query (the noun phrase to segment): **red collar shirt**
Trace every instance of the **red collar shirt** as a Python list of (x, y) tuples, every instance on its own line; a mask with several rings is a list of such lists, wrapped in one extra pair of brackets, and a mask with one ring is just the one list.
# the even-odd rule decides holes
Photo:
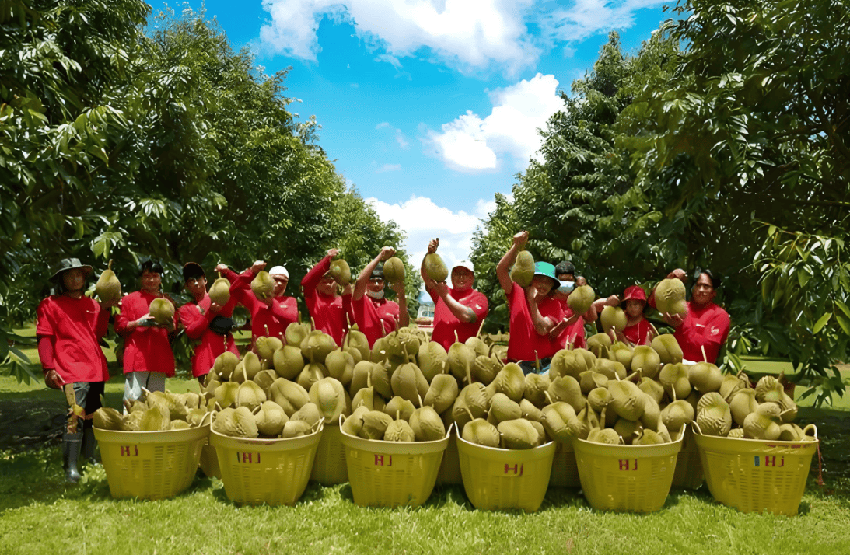
[(488, 301), (485, 295), (475, 290), (470, 289), (461, 294), (456, 293), (454, 289), (449, 289), (449, 295), (461, 304), (472, 309), (476, 316), (476, 322), (462, 323), (453, 313), (436, 291), (429, 288), (428, 292), (435, 304), (435, 310), (432, 340), (439, 343), (447, 350), (456, 340), (455, 333), (459, 342), (463, 343), (470, 337), (476, 336), (482, 324), (488, 313)]
[(133, 329), (128, 328), (129, 323), (136, 320), (149, 313), (150, 302), (163, 296), (151, 294), (143, 291), (139, 291), (129, 294), (121, 299), (121, 311), (115, 321), (115, 331), (124, 338), (124, 348), (123, 357), (124, 373), (137, 372), (157, 372), (164, 373), (168, 378), (175, 374), (175, 361), (168, 336), (168, 332), (163, 326), (140, 326)]
[(217, 314), (209, 311), (212, 301), (207, 293), (200, 302), (192, 301), (181, 306), (178, 312), (178, 318), (189, 339), (198, 342), (194, 348), (194, 353), (191, 360), (193, 376), (198, 377), (206, 375), (212, 367), (216, 358), (225, 351), (230, 351), (239, 356), (232, 334), (224, 336), (217, 334), (209, 329), (210, 322), (217, 316), (231, 318), (236, 302), (235, 296), (231, 295), (230, 300)]
[(54, 360), (54, 368), (65, 383), (82, 382), (103, 382), (109, 379), (106, 359), (98, 341), (106, 334), (109, 318), (109, 310), (102, 310), (98, 302), (88, 297), (77, 299), (64, 295), (54, 295), (44, 299), (39, 305), (37, 311), (37, 336), (50, 338)]
[(231, 281), (230, 297), (236, 297), (236, 301), (244, 306), (251, 313), (252, 345), (259, 336), (279, 337), (285, 343), (285, 332), (290, 323), (298, 322), (298, 311), (296, 298), (283, 296), (275, 297), (269, 306), (257, 299), (250, 287), (253, 275), (249, 270), (238, 275), (230, 271), (226, 272), (226, 277), (236, 276)]
[(396, 302), (385, 299), (374, 299), (365, 294), (358, 300), (352, 300), (354, 319), (358, 326), (359, 330), (365, 334), (369, 343), (371, 349), (376, 340), (395, 330), (399, 314), (399, 307)]
[[(697, 308), (693, 302), (688, 302), (686, 315), (683, 324), (677, 328), (674, 334), (683, 352), (683, 356), (687, 360), (696, 362), (705, 360), (714, 364), (721, 349), (728, 336), (730, 325), (730, 319), (728, 313), (719, 306), (711, 302), (701, 308)], [(705, 352), (705, 359), (703, 353), (703, 348)]]
[(338, 346), (342, 345), (344, 336), (347, 331), (346, 311), (343, 296), (325, 296), (320, 294), (317, 289), (319, 282), (329, 269), (332, 257), (327, 255), (306, 274), (301, 283), (306, 303), (315, 327), (332, 337)]
[[(520, 361), (532, 361), (553, 356), (559, 349), (558, 337), (554, 342), (544, 335), (539, 335), (534, 328), (527, 302), (525, 290), (516, 284), (512, 284), (511, 291), (508, 295), (508, 303), (510, 315), (509, 343), (507, 356), (509, 360)], [(547, 297), (538, 302), (538, 309), (542, 317), (549, 317), (556, 321), (563, 319), (563, 311), (560, 301), (551, 297)]]

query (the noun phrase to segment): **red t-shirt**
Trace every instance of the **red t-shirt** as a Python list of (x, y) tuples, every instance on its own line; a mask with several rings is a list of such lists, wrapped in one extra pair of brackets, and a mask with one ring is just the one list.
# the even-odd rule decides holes
[(652, 330), (650, 322), (645, 318), (641, 318), (641, 320), (636, 324), (624, 328), (623, 333), (627, 340), (634, 345), (649, 345), (651, 342), (651, 338), (650, 334)]
[(238, 275), (232, 272), (226, 272), (226, 276), (231, 282), (230, 297), (236, 297), (236, 301), (244, 306), (251, 313), (252, 343), (259, 337), (263, 336), (278, 337), (285, 342), (284, 333), (289, 324), (298, 321), (298, 311), (296, 298), (283, 296), (273, 298), (271, 305), (267, 305), (256, 298), (249, 285), (254, 276), (249, 270)]
[(231, 295), (230, 300), (218, 313), (212, 313), (209, 309), (212, 303), (209, 295), (205, 294), (204, 298), (199, 302), (192, 301), (181, 306), (178, 312), (179, 321), (186, 331), (187, 337), (194, 341), (200, 341), (195, 347), (191, 363), (193, 376), (198, 377), (206, 375), (212, 367), (216, 358), (225, 351), (230, 351), (239, 356), (239, 352), (236, 346), (232, 335), (223, 336), (209, 330), (209, 323), (217, 316), (231, 318), (236, 302), (235, 296)]
[(39, 305), (37, 311), (37, 336), (50, 338), (54, 357), (54, 368), (65, 383), (84, 382), (103, 382), (109, 379), (106, 360), (98, 340), (105, 335), (108, 327), (109, 310), (102, 310), (98, 302), (85, 296), (77, 300), (66, 295), (54, 295), (44, 299)]
[[(677, 328), (674, 334), (682, 350), (685, 359), (691, 361), (701, 361), (706, 360), (711, 363), (715, 363), (720, 350), (727, 338), (730, 326), (730, 321), (728, 313), (717, 305), (710, 302), (699, 310), (692, 302), (688, 302), (686, 315), (683, 324)], [(701, 347), (705, 349), (705, 359), (704, 359)]]
[[(557, 337), (554, 342), (547, 337), (539, 335), (534, 328), (531, 318), (524, 288), (512, 283), (511, 292), (507, 295), (510, 314), (509, 342), (507, 355), (510, 360), (524, 361), (533, 361), (537, 358), (541, 359), (553, 356), (559, 349)], [(549, 317), (556, 321), (563, 320), (563, 310), (560, 302), (552, 297), (548, 297), (538, 302), (538, 309), (542, 317)]]
[(399, 307), (396, 302), (385, 299), (373, 299), (365, 294), (358, 300), (352, 299), (352, 307), (355, 321), (358, 325), (359, 330), (365, 334), (371, 348), (377, 339), (395, 331), (399, 313)]
[[(566, 328), (558, 337), (558, 344), (559, 348), (565, 348), (568, 343), (574, 348), (586, 348), (586, 333), (584, 325), (585, 323), (583, 316), (580, 316), (576, 322)], [(559, 301), (565, 318), (569, 318), (573, 316), (573, 311), (569, 307), (566, 299)]]
[(334, 295), (330, 296), (321, 295), (317, 290), (317, 286), (324, 275), (329, 269), (332, 257), (328, 255), (313, 267), (305, 276), (301, 283), (306, 304), (314, 323), (315, 328), (324, 332), (331, 336), (340, 347), (347, 329), (346, 312), (343, 302), (343, 297)]
[(488, 313), (488, 301), (485, 295), (477, 291), (470, 289), (461, 294), (456, 293), (454, 289), (449, 288), (449, 295), (461, 304), (472, 309), (476, 316), (476, 322), (463, 323), (453, 314), (448, 306), (434, 289), (427, 290), (435, 304), (435, 311), (432, 337), (432, 341), (439, 342), (447, 351), (456, 340), (455, 335), (457, 332), (457, 340), (462, 343), (470, 337), (476, 336), (482, 324)]
[(168, 336), (168, 332), (163, 326), (142, 326), (132, 329), (128, 329), (129, 323), (136, 320), (149, 313), (149, 308), (151, 301), (162, 296), (140, 291), (128, 294), (121, 299), (121, 311), (115, 320), (115, 331), (124, 338), (124, 350), (123, 355), (124, 373), (137, 372), (157, 372), (164, 373), (168, 377), (173, 376), (175, 371), (175, 361)]

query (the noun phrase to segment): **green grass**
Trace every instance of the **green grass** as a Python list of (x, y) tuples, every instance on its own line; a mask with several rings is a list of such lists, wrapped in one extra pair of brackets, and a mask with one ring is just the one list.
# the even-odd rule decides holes
[(709, 554), (781, 554), (814, 553), (821, 555), (847, 553), (846, 540), (850, 511), (847, 495), (821, 493), (812, 483), (804, 496), (798, 517), (745, 514), (713, 502), (707, 491), (672, 491), (663, 510), (647, 515), (595, 511), (573, 490), (550, 489), (540, 510), (534, 514), (517, 511), (480, 512), (471, 506), (460, 486), (439, 487), (421, 508), (380, 509), (360, 508), (352, 502), (350, 485), (323, 487), (310, 483), (303, 497), (294, 507), (238, 506), (228, 501), (221, 481), (198, 475), (189, 490), (174, 498), (157, 502), (111, 499), (103, 467), (87, 469), (83, 483), (75, 487), (62, 484), (57, 452), (42, 450), (1, 457), (0, 467), (0, 553), (16, 555), (106, 553), (139, 554), (321, 554), (334, 553), (374, 555), (408, 553), (463, 554), (547, 553), (592, 554), (628, 553), (634, 555), (668, 553)]

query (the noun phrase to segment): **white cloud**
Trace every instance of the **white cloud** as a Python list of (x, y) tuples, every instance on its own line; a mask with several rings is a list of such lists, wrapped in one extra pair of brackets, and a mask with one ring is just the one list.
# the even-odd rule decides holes
[(317, 31), (322, 18), (327, 15), (337, 20), (351, 21), (355, 24), (357, 35), (396, 58), (412, 56), (421, 49), (428, 48), (438, 57), (460, 67), (485, 67), (492, 62), (515, 70), (533, 64), (539, 56), (540, 48), (528, 34), (525, 21), (535, 0), (340, 0), (264, 0), (263, 8), (270, 13), (271, 21), (261, 28), (260, 37), (262, 43), (273, 51), (308, 60), (315, 60), (321, 48), (317, 38)]
[(393, 221), (408, 235), (404, 245), (395, 245), (404, 248), (408, 255), (408, 260), (413, 267), (418, 269), (427, 250), (428, 241), (438, 237), (440, 241), (438, 252), (449, 267), (462, 260), (468, 259), (471, 251), (473, 233), (480, 222), (479, 218), (487, 215), (480, 211), (489, 204), (485, 201), (479, 199), (476, 209), (476, 214), (470, 214), (464, 211), (454, 212), (447, 208), (436, 205), (429, 197), (414, 196), (401, 204), (389, 204), (372, 197), (365, 200), (372, 206), (383, 221)]
[(263, 0), (263, 8), (270, 13), (270, 21), (261, 28), (260, 39), (263, 47), (288, 56), (315, 61), (321, 48), (316, 34), (323, 17), (353, 23), (360, 38), (375, 50), (381, 51), (377, 59), (402, 67), (399, 58), (425, 54), (462, 69), (477, 69), (495, 66), (513, 74), (522, 68), (533, 67), (542, 52), (576, 42), (598, 33), (631, 27), (637, 10), (663, 5), (665, 0), (576, 0), (567, 7), (560, 0)]
[(647, 8), (663, 5), (665, 1), (653, 0), (627, 0), (614, 2), (607, 0), (576, 0), (570, 8), (562, 8), (551, 11), (541, 22), (541, 26), (544, 33), (556, 41), (578, 42), (600, 32), (606, 32), (613, 29), (623, 29), (631, 27), (634, 23), (635, 12)]
[(394, 127), (387, 122), (382, 122), (376, 125), (376, 129), (388, 129), (392, 130), (395, 136), (395, 140), (400, 147), (405, 150), (409, 148), (409, 143), (402, 131), (399, 129)]
[(388, 172), (401, 170), (401, 164), (384, 164), (377, 169), (376, 168), (376, 173), (384, 173)]
[(557, 92), (558, 82), (552, 75), (538, 74), (533, 78), (490, 93), (493, 108), (490, 114), (483, 119), (470, 111), (451, 122), (442, 125), (441, 132), (427, 131), (427, 140), (433, 144), (438, 155), (450, 166), (461, 171), (485, 171), (498, 169), (501, 156), (510, 156), (518, 169), (526, 167), (530, 158), (535, 157), (541, 143), (538, 129), (543, 128), (551, 115), (563, 108), (563, 102)]

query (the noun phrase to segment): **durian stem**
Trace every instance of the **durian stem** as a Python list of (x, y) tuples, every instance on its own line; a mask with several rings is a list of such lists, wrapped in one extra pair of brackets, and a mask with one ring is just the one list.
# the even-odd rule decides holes
[(553, 404), (554, 402), (551, 396), (548, 391), (547, 389), (545, 392), (544, 390), (544, 394), (549, 404)]
[(701, 345), (700, 347), (704, 361), (704, 362), (708, 362), (707, 359), (706, 351), (705, 350), (704, 345)]

